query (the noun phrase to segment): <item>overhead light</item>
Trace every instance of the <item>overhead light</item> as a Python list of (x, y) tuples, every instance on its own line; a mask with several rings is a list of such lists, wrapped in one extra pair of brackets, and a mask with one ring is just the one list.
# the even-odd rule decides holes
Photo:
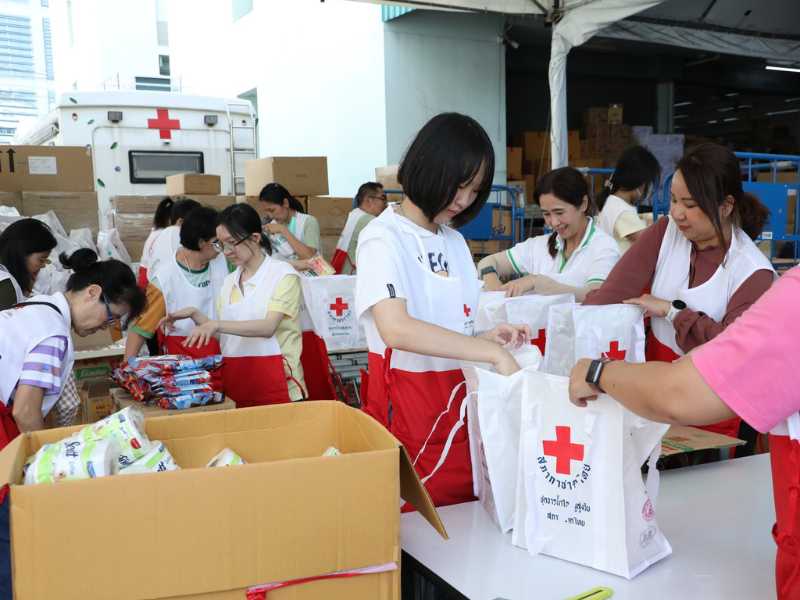
[(739, 95), (739, 93), (737, 92), (732, 92), (724, 94), (726, 95), (724, 96), (728, 97), (734, 97)]
[(800, 100), (800, 97), (791, 97), (793, 98), (788, 98), (783, 101), (786, 103), (795, 102), (799, 100)]
[(787, 109), (789, 110), (784, 110), (769, 112), (765, 113), (766, 116), (775, 116), (779, 115), (788, 114), (800, 113), (800, 109)]
[(773, 65), (766, 65), (766, 70), (780, 71), (800, 73), (800, 68), (786, 67), (779, 66)]
[(710, 120), (706, 122), (709, 124), (716, 124), (719, 122), (716, 120)]
[(679, 119), (688, 118), (688, 115), (686, 114), (675, 114), (677, 115), (673, 115), (673, 119)]
[(679, 107), (691, 105), (693, 103), (690, 101), (683, 101), (681, 102), (675, 103), (674, 102), (673, 107)]
[(737, 118), (739, 117), (731, 117), (723, 119), (723, 122), (732, 122), (740, 120)]
[(736, 107), (723, 107), (721, 108), (717, 108), (718, 112), (728, 112), (736, 109), (734, 108)]

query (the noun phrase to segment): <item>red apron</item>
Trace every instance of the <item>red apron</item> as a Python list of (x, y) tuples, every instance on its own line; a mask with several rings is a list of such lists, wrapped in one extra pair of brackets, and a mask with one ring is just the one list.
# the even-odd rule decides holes
[(137, 283), (140, 288), (144, 291), (146, 291), (149, 282), (148, 275), (148, 271), (147, 267), (140, 265), (138, 271)]
[(337, 274), (342, 274), (344, 269), (346, 265), (350, 264), (352, 268), (352, 262), (349, 257), (346, 251), (337, 248), (335, 251), (330, 264), (335, 270)]
[[(183, 343), (186, 338), (182, 336), (165, 336), (159, 331), (157, 335), (159, 341), (159, 345), (163, 354), (172, 354), (183, 355), (198, 359), (216, 355), (221, 353), (219, 342), (216, 338), (212, 338), (207, 344), (199, 347), (186, 347)], [(223, 378), (222, 369), (217, 369), (211, 372), (211, 383), (214, 391), (223, 391)]]
[[(670, 348), (659, 341), (651, 331), (648, 331), (646, 343), (646, 361), (652, 361), (673, 362), (681, 357)], [(739, 430), (741, 423), (741, 418), (735, 417), (717, 423), (696, 427), (710, 432), (717, 433), (733, 437), (738, 437)]]
[(770, 449), (774, 498), (776, 513), (776, 523), (773, 529), (773, 536), (777, 545), (776, 572), (776, 586), (779, 600), (800, 600), (800, 442), (793, 440), (788, 436), (770, 434)]
[(302, 332), (302, 350), (300, 359), (303, 370), (309, 400), (331, 400), (336, 399), (336, 393), (331, 373), (331, 366), (325, 341), (311, 330)]
[[(20, 434), (18, 427), (10, 411), (5, 404), (0, 403), (0, 451), (4, 448)], [(0, 505), (6, 500), (9, 489), (8, 485), (0, 487)]]
[[(367, 386), (364, 410), (386, 426), (405, 447), (413, 460), (417, 456), (431, 431), (431, 427), (444, 409), (454, 387), (465, 380), (461, 369), (439, 372), (412, 372), (388, 367), (391, 357), (391, 350), (387, 350), (385, 358), (370, 352), (369, 359), (369, 368), (371, 375)], [(445, 463), (425, 485), (435, 505), (444, 506), (474, 500), (471, 463), (467, 430), (464, 426), (456, 435)], [(415, 464), (416, 470), (421, 479), (432, 472), (442, 454), (447, 437), (459, 418), (459, 408), (466, 392), (463, 388), (455, 397), (448, 414), (441, 418), (435, 430), (430, 436), (425, 451)], [(402, 510), (414, 510), (407, 504)], [(376, 377), (381, 372), (384, 377)]]
[(284, 361), (281, 355), (269, 356), (225, 357), (223, 366), (224, 393), (235, 402), (238, 408), (284, 403), (290, 402), (287, 379), (284, 369)]

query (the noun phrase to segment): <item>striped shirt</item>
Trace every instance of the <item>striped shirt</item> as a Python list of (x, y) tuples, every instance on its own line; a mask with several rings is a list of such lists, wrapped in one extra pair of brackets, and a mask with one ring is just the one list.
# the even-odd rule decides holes
[(61, 371), (66, 354), (68, 345), (67, 337), (61, 336), (54, 336), (44, 340), (30, 351), (25, 359), (18, 383), (44, 389), (44, 396), (56, 396), (60, 394), (63, 382), (67, 375)]

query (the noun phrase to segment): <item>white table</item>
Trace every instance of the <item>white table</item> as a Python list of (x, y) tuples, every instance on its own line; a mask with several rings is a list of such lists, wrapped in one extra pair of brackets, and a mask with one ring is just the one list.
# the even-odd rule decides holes
[(775, 546), (771, 536), (774, 514), (769, 456), (761, 455), (663, 472), (657, 510), (658, 523), (673, 547), (673, 554), (650, 568), (632, 581), (547, 556), (533, 556), (511, 545), (509, 536), (501, 534), (479, 503), (473, 502), (439, 509), (451, 540), (443, 540), (418, 513), (404, 514), (401, 519), (401, 537), (403, 550), (459, 592), (472, 600), (491, 600), (498, 598), (513, 600), (562, 600), (597, 586), (608, 586), (614, 590), (613, 600), (667, 599), (672, 600), (715, 599), (768, 600), (775, 597), (774, 576)]

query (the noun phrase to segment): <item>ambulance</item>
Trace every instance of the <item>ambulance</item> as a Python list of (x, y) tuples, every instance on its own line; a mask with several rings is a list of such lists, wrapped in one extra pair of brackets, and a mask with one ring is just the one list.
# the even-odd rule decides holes
[(190, 172), (220, 175), (222, 195), (244, 195), (244, 161), (257, 158), (257, 117), (249, 100), (206, 97), (161, 92), (121, 91), (75, 92), (62, 95), (55, 109), (47, 115), (19, 130), (12, 144), (28, 145), (85, 146), (91, 148), (101, 228), (111, 228), (111, 197), (118, 195), (160, 195), (166, 193), (165, 178), (170, 174)]

